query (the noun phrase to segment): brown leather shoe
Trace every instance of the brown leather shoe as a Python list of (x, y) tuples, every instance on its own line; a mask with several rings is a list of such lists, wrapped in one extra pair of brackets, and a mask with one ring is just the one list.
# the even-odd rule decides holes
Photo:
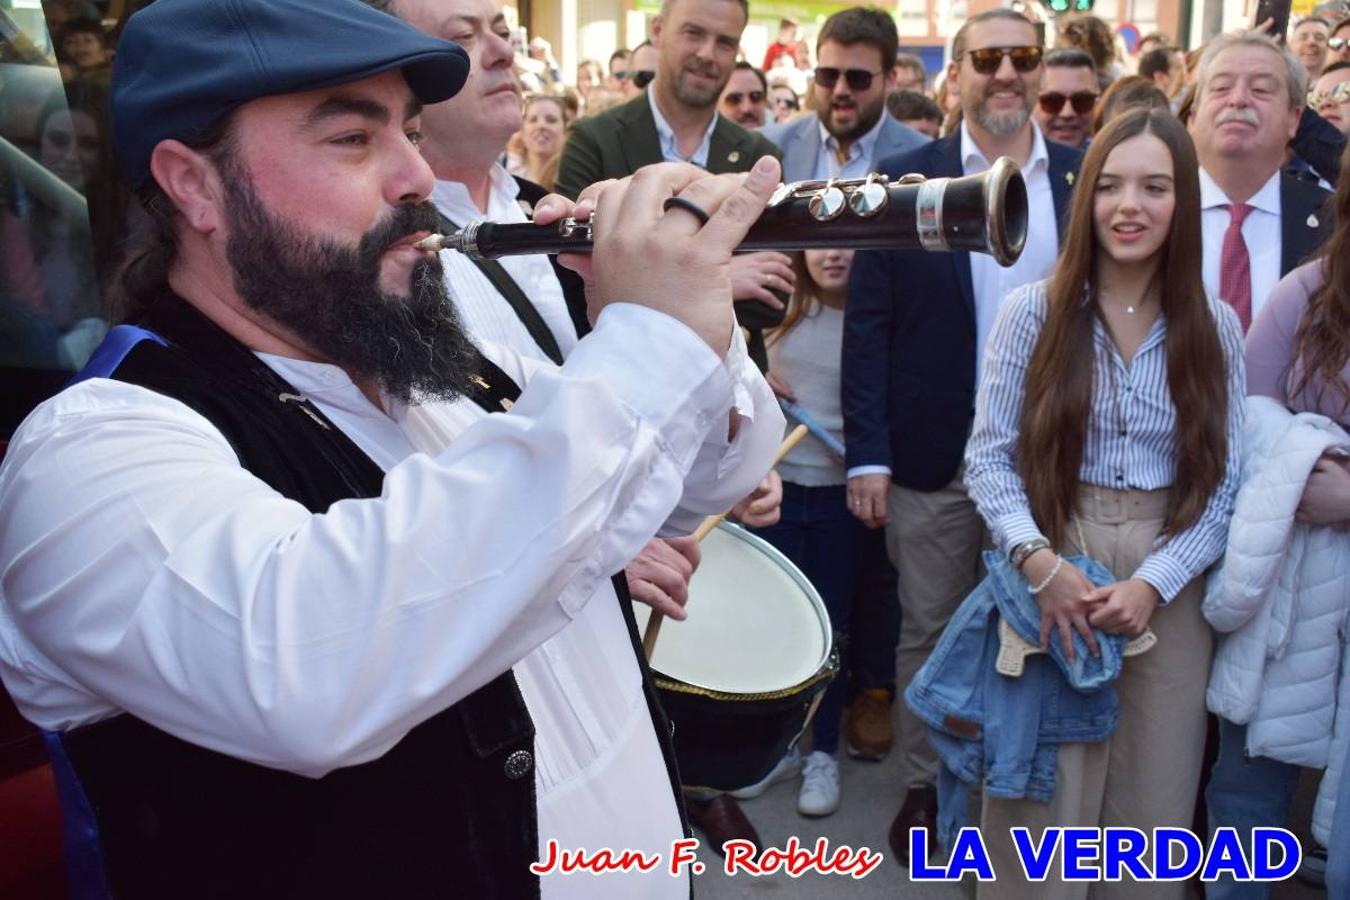
[(930, 785), (911, 786), (906, 795), (900, 810), (891, 824), (888, 836), (889, 846), (901, 865), (908, 868), (910, 862), (909, 853), (909, 832), (912, 827), (928, 828), (928, 847), (933, 847), (936, 841), (937, 813), (937, 797), (935, 787)]
[(846, 728), (846, 745), (849, 755), (855, 758), (870, 761), (880, 761), (889, 753), (893, 744), (893, 731), (891, 717), (891, 695), (884, 689), (868, 689), (860, 692), (848, 709)]
[(726, 842), (735, 839), (748, 840), (758, 848), (762, 846), (761, 840), (756, 830), (745, 815), (736, 799), (729, 794), (723, 793), (709, 799), (697, 799), (686, 796), (686, 803), (688, 816), (693, 825), (704, 833), (708, 845), (720, 855), (725, 855), (723, 847)]

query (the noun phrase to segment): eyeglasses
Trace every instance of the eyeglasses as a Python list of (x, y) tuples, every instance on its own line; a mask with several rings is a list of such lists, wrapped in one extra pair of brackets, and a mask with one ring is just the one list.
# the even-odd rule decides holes
[(632, 74), (632, 80), (635, 87), (639, 89), (643, 89), (655, 79), (657, 72), (653, 70), (638, 70)]
[(1078, 115), (1085, 115), (1093, 109), (1098, 98), (1098, 94), (1088, 91), (1076, 92), (1069, 95), (1055, 91), (1048, 91), (1040, 94), (1038, 100), (1041, 109), (1048, 115), (1054, 116), (1060, 113), (1066, 101), (1071, 104), (1073, 112)]
[(1040, 66), (1043, 55), (1043, 48), (1036, 46), (1017, 46), (974, 49), (966, 51), (957, 61), (964, 57), (969, 57), (976, 72), (983, 75), (991, 75), (996, 73), (1000, 67), (1005, 56), (1010, 59), (1015, 70), (1021, 73), (1032, 72)]
[(1328, 49), (1339, 52), (1345, 48), (1350, 39), (1343, 37), (1336, 37), (1328, 39), (1327, 43)]
[(842, 75), (845, 79), (849, 88), (854, 91), (866, 91), (871, 87), (875, 76), (882, 73), (859, 69), (842, 70), (832, 67), (816, 67), (815, 72), (815, 84), (826, 90), (833, 90)]
[(796, 97), (781, 96), (774, 99), (773, 102), (776, 107), (783, 107), (791, 110), (795, 110), (799, 109), (799, 102)]
[(739, 105), (743, 99), (748, 98), (751, 103), (758, 104), (764, 102), (765, 96), (764, 92), (755, 90), (747, 93), (738, 92), (734, 92), (726, 94), (723, 99), (728, 103), (732, 105)]
[(1350, 102), (1350, 82), (1343, 82), (1326, 91), (1317, 90), (1309, 91), (1307, 95), (1307, 103), (1314, 111), (1329, 103), (1343, 103)]

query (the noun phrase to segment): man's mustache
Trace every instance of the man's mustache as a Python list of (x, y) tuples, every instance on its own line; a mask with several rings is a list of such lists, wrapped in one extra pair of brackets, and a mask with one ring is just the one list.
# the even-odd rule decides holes
[(362, 237), (359, 247), (359, 254), (363, 260), (375, 260), (393, 244), (418, 231), (437, 232), (440, 228), (440, 217), (433, 203), (426, 201), (418, 204), (411, 204), (398, 207), (383, 220), (378, 223)]
[(1216, 125), (1235, 121), (1244, 123), (1259, 128), (1259, 120), (1254, 110), (1249, 107), (1241, 107), (1233, 108), (1223, 109), (1216, 118)]

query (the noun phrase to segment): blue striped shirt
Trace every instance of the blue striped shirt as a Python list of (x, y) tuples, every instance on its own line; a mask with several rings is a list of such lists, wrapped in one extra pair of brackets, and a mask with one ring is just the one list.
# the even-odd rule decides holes
[[(1093, 396), (1080, 476), (1081, 482), (1117, 490), (1156, 490), (1171, 486), (1175, 476), (1174, 434), (1177, 416), (1167, 383), (1164, 316), (1159, 315), (1127, 367), (1100, 321), (1095, 324), (1095, 358)], [(1004, 552), (1040, 534), (1015, 463), (1026, 374), (1032, 353), (1047, 314), (1047, 280), (1015, 289), (1002, 305), (986, 349), (984, 376), (977, 397), (974, 429), (966, 450), (966, 482), (968, 491)], [(1209, 299), (1227, 366), (1227, 448), (1225, 473), (1200, 519), (1171, 540), (1157, 545), (1132, 576), (1150, 583), (1167, 603), (1223, 553), (1240, 474), (1245, 388), (1243, 337), (1237, 317), (1228, 305)]]

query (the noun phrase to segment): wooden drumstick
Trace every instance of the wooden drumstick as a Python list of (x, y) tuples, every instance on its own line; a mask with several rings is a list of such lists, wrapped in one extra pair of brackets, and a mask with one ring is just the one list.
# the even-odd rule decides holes
[[(643, 636), (643, 647), (648, 660), (651, 660), (664, 616), (661, 612), (653, 609), (647, 623)], [(804, 425), (798, 425), (783, 441), (774, 459), (775, 467), (806, 435), (809, 429)], [(726, 518), (730, 511), (721, 514), (708, 516), (694, 533), (695, 539), (700, 542), (709, 534)]]

